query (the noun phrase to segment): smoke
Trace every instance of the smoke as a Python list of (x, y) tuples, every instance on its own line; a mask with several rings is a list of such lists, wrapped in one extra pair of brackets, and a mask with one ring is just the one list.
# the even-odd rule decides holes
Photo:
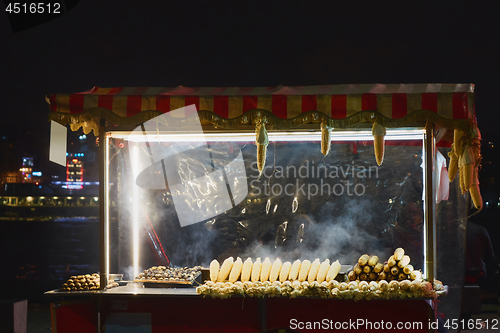
[[(318, 143), (273, 143), (267, 149), (266, 176), (258, 177), (258, 171), (252, 169), (256, 159), (256, 145), (246, 145), (241, 148), (248, 176), (249, 194), (245, 200), (230, 210), (209, 220), (184, 227), (180, 226), (176, 211), (168, 190), (142, 190), (140, 200), (141, 209), (140, 266), (149, 267), (164, 263), (158, 253), (158, 243), (162, 246), (171, 263), (176, 266), (208, 265), (212, 259), (223, 260), (228, 257), (277, 258), (284, 260), (325, 259), (338, 260), (343, 264), (352, 264), (363, 254), (377, 255), (382, 260), (387, 259), (393, 249), (392, 230), (397, 223), (400, 209), (405, 203), (421, 200), (421, 147), (411, 147), (387, 146), (384, 164), (370, 176), (361, 172), (376, 166), (373, 146), (357, 144), (355, 151), (352, 144), (333, 144), (330, 154), (326, 157), (321, 154)], [(130, 188), (134, 184), (128, 173), (130, 160), (126, 154), (121, 154), (122, 164), (118, 171), (118, 238), (120, 250), (116, 252), (119, 267), (131, 266)], [(331, 187), (357, 186), (363, 189), (362, 195), (344, 193), (305, 193), (298, 190), (302, 187), (306, 191), (313, 184), (323, 187), (326, 183)], [(268, 193), (255, 191), (256, 187), (266, 188), (276, 189)], [(325, 170), (336, 171), (337, 177), (325, 177)], [(283, 192), (278, 194), (277, 189), (287, 187), (291, 196)], [(295, 166), (298, 173), (292, 173), (286, 166)], [(302, 166), (302, 174), (310, 177), (300, 177), (299, 170)]]

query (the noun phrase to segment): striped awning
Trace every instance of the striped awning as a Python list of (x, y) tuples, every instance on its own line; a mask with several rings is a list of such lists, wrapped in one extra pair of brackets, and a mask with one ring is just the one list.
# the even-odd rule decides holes
[[(140, 123), (159, 114), (194, 104), (199, 112), (203, 112), (214, 115), (210, 119), (233, 119), (260, 110), (282, 124), (281, 120), (302, 119), (293, 123), (319, 122), (326, 118), (332, 121), (348, 119), (361, 113), (366, 116), (366, 112), (376, 113), (377, 121), (385, 120), (386, 125), (392, 120), (402, 119), (415, 112), (418, 119), (439, 120), (447, 127), (453, 127), (453, 120), (474, 120), (474, 84), (361, 84), (359, 85), (339, 85), (279, 87), (233, 88), (192, 88), (179, 86), (167, 88), (155, 87), (94, 88), (89, 91), (71, 94), (52, 94), (47, 97), (51, 112), (49, 118), (64, 124), (71, 123), (73, 128), (83, 126), (85, 131), (96, 130), (97, 117), (111, 119), (116, 125), (131, 125), (130, 121), (121, 120), (134, 117)], [(307, 112), (315, 112), (315, 117), (303, 117)]]

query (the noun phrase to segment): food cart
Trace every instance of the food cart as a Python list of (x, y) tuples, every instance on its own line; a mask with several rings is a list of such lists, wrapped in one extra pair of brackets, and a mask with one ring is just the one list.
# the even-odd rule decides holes
[[(100, 290), (79, 291), (61, 290), (47, 293), (75, 301), (53, 310), (58, 333), (78, 322), (81, 331), (112, 331), (118, 327), (141, 327), (152, 332), (165, 330), (193, 332), (258, 332), (270, 329), (284, 328), (302, 332), (313, 331), (315, 323), (325, 328), (378, 330), (419, 322), (423, 326), (401, 327), (415, 331), (435, 330), (436, 294), (393, 297), (333, 297), (316, 293), (288, 297), (263, 293), (254, 298), (244, 291), (228, 294), (214, 292), (206, 283), (211, 277), (203, 274), (186, 282), (187, 288), (171, 288), (181, 282), (154, 276), (168, 267), (208, 267), (216, 259), (222, 266), (227, 258), (256, 258), (287, 261), (339, 260), (343, 280), (364, 252), (386, 261), (396, 248), (404, 248), (424, 280), (433, 282), (436, 277), (455, 291), (450, 296), (460, 298), (463, 275), (464, 254), (456, 254), (457, 245), (464, 249), (466, 220), (472, 200), (477, 209), (482, 208), (477, 179), (480, 137), (475, 121), (473, 84), (377, 84), (250, 88), (96, 88), (82, 93), (49, 95), (50, 120), (99, 136), (100, 164)], [(124, 274), (119, 287), (106, 288), (110, 274)], [(201, 284), (210, 289), (204, 296), (200, 288)], [(113, 211), (108, 209), (111, 202), (119, 208)], [(447, 314), (456, 317), (459, 313), (451, 311)], [(450, 165), (450, 178), (445, 166)], [(457, 168), (460, 176), (454, 177)]]

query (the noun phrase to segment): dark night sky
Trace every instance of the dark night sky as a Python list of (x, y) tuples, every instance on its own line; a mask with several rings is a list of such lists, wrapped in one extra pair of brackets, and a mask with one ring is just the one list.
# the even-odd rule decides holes
[(50, 93), (70, 93), (88, 90), (94, 86), (250, 86), (303, 85), (354, 83), (476, 83), (476, 107), (480, 129), (487, 135), (493, 135), (498, 120), (497, 103), (500, 50), (500, 27), (498, 20), (500, 5), (499, 1), (419, 1), (412, 5), (409, 1), (379, 2), (373, 1), (277, 2), (233, 1), (231, 5), (215, 5), (210, 1), (198, 2), (94, 0), (80, 0), (76, 7), (61, 17), (40, 26), (12, 34), (5, 12), (0, 15), (2, 96), (0, 103), (2, 132), (42, 129), (48, 135), (47, 112), (44, 95)]

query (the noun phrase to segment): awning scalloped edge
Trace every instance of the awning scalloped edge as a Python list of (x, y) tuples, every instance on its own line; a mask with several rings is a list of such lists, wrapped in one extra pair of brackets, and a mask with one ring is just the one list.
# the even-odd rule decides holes
[[(210, 124), (223, 129), (237, 129), (244, 125), (256, 124), (257, 120), (267, 116), (268, 121), (267, 126), (271, 129), (285, 130), (295, 128), (305, 124), (320, 124), (324, 121), (329, 127), (345, 129), (354, 127), (359, 124), (376, 122), (387, 128), (410, 127), (423, 122), (429, 122), (443, 128), (451, 130), (458, 129), (465, 132), (475, 125), (468, 119), (449, 119), (441, 117), (437, 113), (427, 110), (416, 110), (401, 118), (395, 119), (389, 118), (376, 111), (361, 111), (342, 119), (333, 119), (319, 111), (310, 111), (290, 119), (283, 119), (265, 110), (253, 109), (233, 119), (226, 119), (210, 111), (198, 110), (198, 116), (202, 124)], [(119, 126), (130, 127), (138, 125), (163, 114), (158, 111), (144, 111), (130, 117), (122, 117), (105, 108), (93, 108), (77, 114), (49, 112), (49, 119), (64, 125), (70, 124), (71, 131), (76, 131), (82, 126), (84, 134), (89, 134), (92, 130), (95, 136), (99, 135), (99, 125), (101, 117), (106, 120), (106, 126)], [(180, 118), (166, 117), (159, 117), (159, 122), (164, 125), (177, 126), (188, 126), (197, 122), (195, 117)]]

